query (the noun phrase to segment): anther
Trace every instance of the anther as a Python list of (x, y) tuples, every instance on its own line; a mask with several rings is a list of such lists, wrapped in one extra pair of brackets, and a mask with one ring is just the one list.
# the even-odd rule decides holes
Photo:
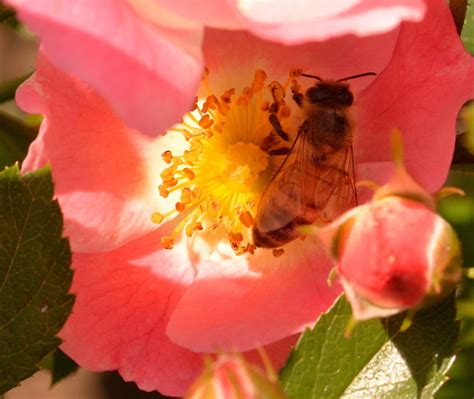
[(180, 213), (184, 211), (186, 207), (186, 205), (185, 204), (181, 202), (177, 202), (175, 205), (175, 209)]
[(244, 211), (239, 215), (239, 219), (240, 221), (244, 226), (249, 228), (250, 227), (254, 224), (254, 220), (253, 217), (249, 211)]
[(161, 241), (162, 246), (166, 249), (172, 249), (174, 245), (174, 241), (172, 237), (170, 236), (163, 236), (160, 241)]
[(217, 107), (220, 114), (225, 116), (230, 109), (230, 108), (226, 103), (222, 102), (220, 102)]
[(220, 122), (214, 125), (214, 130), (218, 133), (222, 133), (223, 129), (225, 125), (225, 122)]
[(163, 170), (160, 174), (161, 179), (165, 181), (173, 179), (177, 168), (174, 164), (173, 166), (167, 168)]
[(250, 101), (252, 98), (254, 93), (251, 87), (245, 87), (243, 91), (243, 95)]
[(303, 70), (300, 68), (291, 68), (289, 72), (289, 77), (291, 78), (295, 78), (301, 76), (303, 74)]
[(167, 188), (162, 185), (159, 185), (158, 189), (159, 189), (160, 196), (164, 198), (167, 198), (169, 194), (169, 192)]
[(231, 89), (226, 90), (222, 96), (221, 97), (221, 101), (226, 104), (230, 104), (231, 102), (231, 98), (235, 93), (235, 88), (231, 88)]
[(257, 70), (255, 73), (253, 83), (252, 81), (252, 86), (251, 86), (254, 92), (258, 92), (264, 88), (264, 83), (267, 77), (266, 73), (262, 70)]
[(178, 184), (178, 180), (174, 178), (173, 178), (169, 180), (164, 180), (163, 182), (163, 186), (168, 189), (173, 187), (177, 185)]
[(164, 219), (164, 215), (158, 212), (153, 212), (151, 216), (151, 218), (152, 222), (156, 224), (160, 224), (163, 220)]
[(207, 103), (209, 108), (212, 109), (216, 109), (216, 107), (219, 101), (215, 95), (209, 95), (206, 100), (206, 104)]
[(182, 190), (180, 198), (181, 203), (182, 203), (185, 205), (189, 204), (192, 200), (192, 190), (186, 187)]
[(273, 255), (276, 259), (277, 258), (283, 255), (285, 251), (284, 250), (283, 248), (279, 248), (277, 249), (273, 249)]
[(171, 151), (168, 150), (164, 152), (163, 151), (162, 158), (166, 163), (170, 164), (172, 162), (173, 156), (171, 152)]
[(229, 238), (233, 243), (237, 243), (237, 244), (243, 241), (243, 236), (242, 234), (237, 232), (238, 233), (231, 233), (233, 232), (229, 233)]
[(187, 226), (186, 227), (186, 235), (189, 237), (191, 237), (195, 231), (199, 230), (202, 231), (203, 229), (203, 227), (201, 223), (199, 222), (196, 222), (192, 223)]
[(247, 249), (246, 247), (247, 252), (253, 255), (255, 251), (256, 247), (254, 244), (247, 243)]
[(192, 180), (195, 178), (195, 173), (192, 169), (188, 168), (184, 168), (182, 171), (183, 174), (187, 179)]
[(277, 81), (272, 81), (268, 86), (273, 97), (275, 102), (279, 103), (280, 104), (282, 103), (286, 95), (284, 87)]
[(237, 105), (240, 106), (247, 106), (249, 102), (247, 97), (245, 96), (240, 96), (237, 100)]
[(197, 110), (197, 106), (198, 98), (196, 97), (194, 97), (194, 102), (190, 110), (188, 111), (191, 112), (192, 112)]
[(206, 129), (212, 126), (214, 122), (211, 118), (210, 115), (206, 114), (200, 119), (199, 124), (203, 129)]

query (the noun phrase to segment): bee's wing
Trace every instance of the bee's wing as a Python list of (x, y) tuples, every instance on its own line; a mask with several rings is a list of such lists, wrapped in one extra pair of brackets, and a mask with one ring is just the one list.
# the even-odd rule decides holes
[(329, 158), (329, 162), (320, 164), (315, 170), (319, 175), (315, 178), (314, 195), (314, 207), (321, 210), (319, 217), (320, 221), (327, 222), (332, 221), (344, 212), (357, 205), (357, 193), (355, 183), (353, 155), (352, 146), (333, 155)]
[(285, 226), (292, 221), (296, 219), (305, 212), (305, 198), (307, 198), (308, 190), (312, 183), (313, 179), (308, 171), (314, 151), (312, 146), (307, 143), (303, 135), (299, 134), (295, 140), (290, 153), (276, 172), (262, 195), (258, 207), (258, 211), (255, 220), (256, 227), (262, 232), (268, 232), (273, 231)]

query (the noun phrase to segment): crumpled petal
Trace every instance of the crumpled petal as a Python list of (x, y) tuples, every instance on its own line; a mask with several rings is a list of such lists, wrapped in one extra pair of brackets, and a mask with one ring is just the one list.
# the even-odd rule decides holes
[(22, 86), (17, 94), (17, 102), (26, 112), (46, 114), (39, 135), (30, 148), (22, 167), (23, 171), (30, 171), (49, 163), (52, 167), (56, 195), (63, 211), (65, 223), (65, 235), (69, 237), (73, 250), (81, 252), (101, 252), (117, 247), (156, 228), (151, 221), (151, 213), (161, 203), (155, 187), (159, 181), (159, 173), (164, 164), (159, 155), (166, 149), (173, 148), (178, 144), (166, 136), (157, 141), (153, 141), (126, 127), (110, 108), (108, 104), (87, 85), (65, 74), (52, 64), (41, 54), (38, 59), (37, 72)]
[(247, 259), (243, 257), (235, 257), (227, 262), (206, 260), (198, 265), (198, 275), (177, 305), (172, 315), (166, 332), (172, 341), (191, 350), (202, 352), (215, 351), (222, 347), (233, 347), (240, 351), (248, 350), (257, 346), (267, 344), (302, 331), (306, 327), (314, 322), (320, 313), (326, 310), (340, 293), (342, 288), (338, 285), (329, 288), (327, 280), (332, 264), (317, 241), (308, 237), (305, 241), (297, 241), (285, 247), (285, 254), (278, 258), (274, 258), (271, 251), (259, 251)]
[[(357, 163), (385, 162), (391, 160), (390, 139), (392, 130), (397, 127), (402, 133), (407, 167), (411, 174), (429, 191), (434, 191), (442, 185), (446, 178), (454, 149), (456, 116), (464, 102), (474, 97), (474, 59), (465, 50), (456, 32), (455, 26), (445, 0), (431, 1), (424, 21), (418, 24), (403, 23), (390, 64), (360, 96), (355, 104), (355, 114), (357, 125), (354, 153)], [(374, 174), (359, 176), (383, 183), (388, 171), (381, 169), (381, 176)], [(367, 166), (366, 170), (379, 170)]]
[(225, 29), (245, 29), (263, 38), (287, 44), (297, 44), (314, 40), (325, 40), (340, 36), (352, 34), (363, 37), (387, 32), (397, 27), (402, 20), (419, 21), (423, 18), (426, 6), (424, 0), (367, 0), (325, 1), (316, 2), (312, 0), (295, 1), (287, 0), (218, 0), (211, 2), (201, 2), (198, 7), (194, 0), (155, 0), (155, 2), (191, 20), (200, 22), (209, 27)]
[(191, 106), (202, 75), (202, 61), (200, 49), (203, 28), (189, 22), (183, 23), (178, 17), (160, 10), (154, 12), (154, 21), (145, 20), (131, 5), (124, 1), (106, 0), (34, 0), (9, 0), (8, 3), (16, 8), (19, 17), (34, 32), (39, 35), (44, 51), (56, 65), (87, 82), (105, 97), (128, 125), (150, 135), (161, 134), (174, 123), (179, 122), (182, 116)]
[[(72, 313), (60, 334), (64, 342), (60, 348), (82, 366), (97, 371), (118, 369), (125, 380), (134, 380), (142, 390), (157, 390), (166, 395), (181, 396), (203, 369), (202, 354), (194, 353), (175, 344), (166, 336), (165, 331), (170, 316), (181, 297), (194, 278), (194, 270), (190, 265), (186, 249), (179, 245), (172, 251), (161, 249), (160, 236), (167, 233), (168, 225), (164, 225), (161, 229), (112, 252), (97, 254), (73, 254), (74, 278), (71, 291), (77, 295)], [(281, 367), (291, 346), (295, 343), (295, 337), (288, 337), (265, 348), (276, 367)], [(247, 354), (251, 360), (259, 360), (256, 351)]]

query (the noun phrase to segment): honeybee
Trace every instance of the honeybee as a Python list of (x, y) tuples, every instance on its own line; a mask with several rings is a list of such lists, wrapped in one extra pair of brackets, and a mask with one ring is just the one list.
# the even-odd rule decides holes
[[(353, 136), (353, 127), (348, 111), (353, 103), (354, 97), (349, 87), (348, 80), (376, 74), (371, 72), (355, 75), (334, 81), (321, 79), (317, 76), (306, 74), (301, 71), (296, 75), (315, 79), (316, 83), (308, 88), (304, 95), (299, 92), (298, 85), (292, 85), (293, 99), (306, 115), (298, 130), (297, 135), (286, 157), (266, 188), (260, 200), (253, 228), (253, 240), (256, 247), (275, 248), (280, 247), (301, 236), (299, 226), (331, 221), (348, 209), (357, 204), (357, 193), (355, 185), (353, 152), (352, 148)], [(285, 140), (289, 137), (283, 130), (275, 113), (271, 113), (269, 119), (276, 133)]]

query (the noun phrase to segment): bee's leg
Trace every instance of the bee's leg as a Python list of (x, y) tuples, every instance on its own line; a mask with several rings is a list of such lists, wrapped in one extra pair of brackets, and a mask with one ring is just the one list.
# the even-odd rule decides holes
[(304, 97), (302, 93), (300, 91), (301, 87), (295, 80), (291, 86), (292, 97), (296, 104), (301, 108), (303, 107), (304, 103)]
[(294, 93), (292, 97), (296, 104), (301, 108), (303, 107), (304, 99), (303, 94), (299, 93)]
[(289, 136), (283, 129), (280, 122), (277, 117), (275, 113), (270, 113), (269, 117), (269, 121), (273, 127), (276, 133), (285, 141), (289, 141)]
[(285, 147), (281, 147), (267, 151), (267, 154), (270, 155), (287, 155), (291, 152), (291, 148)]

